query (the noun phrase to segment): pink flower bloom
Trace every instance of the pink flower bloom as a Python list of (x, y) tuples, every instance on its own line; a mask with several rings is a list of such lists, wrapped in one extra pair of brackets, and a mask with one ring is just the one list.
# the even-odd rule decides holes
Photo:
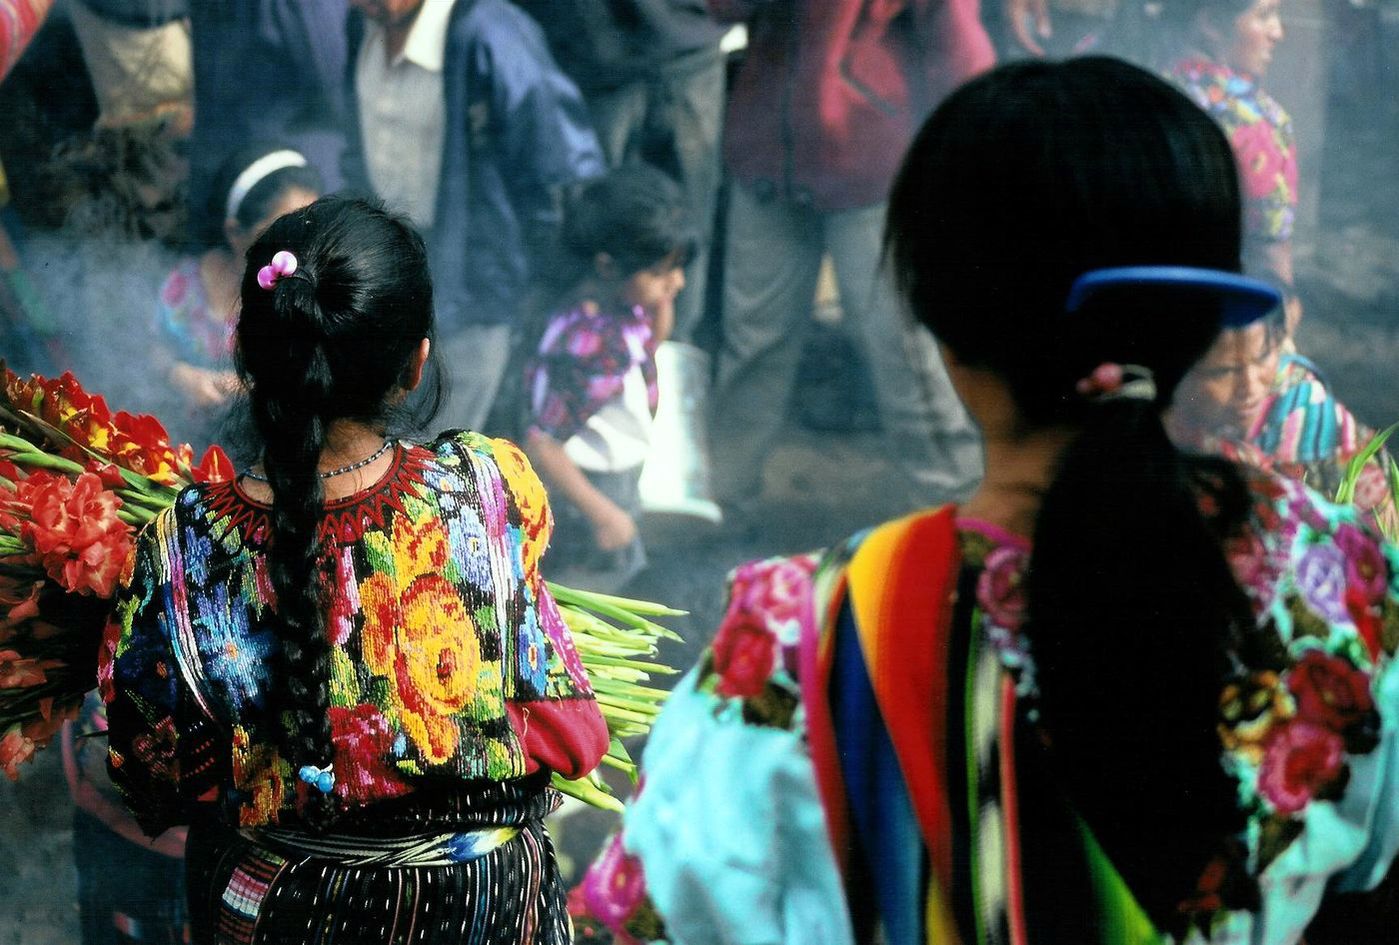
[[(1245, 192), (1249, 199), (1260, 199), (1275, 194), (1280, 184), (1287, 184), (1290, 177), (1289, 193), (1295, 193), (1295, 162), (1279, 143), (1272, 126), (1263, 120), (1238, 126), (1233, 130), (1231, 142), (1235, 151)], [(1288, 163), (1293, 166), (1289, 174)]]
[(1321, 725), (1300, 719), (1294, 719), (1275, 729), (1267, 742), (1259, 775), (1259, 790), (1280, 814), (1292, 814), (1303, 810), (1317, 794), (1336, 780), (1343, 770), (1342, 739), (1337, 733)]
[(1351, 524), (1345, 524), (1336, 529), (1334, 538), (1336, 546), (1345, 554), (1346, 587), (1357, 590), (1369, 604), (1379, 603), (1387, 592), (1389, 581), (1389, 571), (1387, 562), (1377, 542), (1362, 530)]
[(994, 624), (1010, 630), (1018, 630), (1024, 618), (1026, 603), (1023, 584), (1025, 569), (1028, 563), (1028, 554), (1024, 549), (1008, 546), (1000, 546), (987, 555), (983, 572), (978, 580), (977, 589), (978, 604)]
[(811, 619), (811, 584), (812, 564), (808, 558), (785, 558), (752, 566), (750, 570), (740, 569), (744, 586), (740, 587), (740, 577), (735, 577), (735, 599), (740, 608), (760, 618), (786, 644), (795, 644), (802, 624)]
[(583, 902), (587, 913), (621, 936), (620, 941), (632, 941), (623, 928), (646, 895), (645, 877), (640, 862), (626, 852), (619, 833), (613, 837), (603, 852), (589, 869), (581, 886)]

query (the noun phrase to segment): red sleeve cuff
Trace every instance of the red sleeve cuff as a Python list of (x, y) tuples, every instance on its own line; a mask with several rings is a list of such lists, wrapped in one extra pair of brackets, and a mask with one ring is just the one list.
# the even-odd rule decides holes
[(557, 700), (541, 700), (519, 703), (506, 703), (509, 719), (524, 748), (528, 774), (546, 767), (571, 781), (590, 773), (599, 763), (611, 743), (606, 725), (595, 701), (589, 697)]

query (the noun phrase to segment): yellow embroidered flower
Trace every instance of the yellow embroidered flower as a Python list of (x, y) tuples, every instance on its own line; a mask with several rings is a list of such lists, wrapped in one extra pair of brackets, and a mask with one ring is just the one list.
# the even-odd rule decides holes
[(417, 523), (410, 521), (408, 516), (397, 516), (394, 521), (392, 541), (395, 573), (401, 586), (406, 586), (419, 576), (430, 574), (440, 574), (446, 566), (448, 550), (446, 534), (439, 519), (429, 518)]
[(553, 523), (544, 486), (525, 455), (515, 444), (503, 439), (491, 440), (495, 458), (507, 488), (514, 499), (521, 517), (521, 526), (525, 539), (523, 545), (523, 565), (526, 576), (533, 576), (537, 571), (538, 562), (546, 550)]
[(233, 729), (232, 771), (234, 786), (249, 797), (239, 805), (239, 826), (255, 826), (276, 822), (285, 797), (290, 768), (281, 758), (277, 750), (269, 745), (251, 745), (247, 730), (236, 725)]
[(384, 573), (375, 573), (359, 585), (358, 591), (364, 619), (361, 632), (361, 651), (365, 665), (374, 675), (391, 676), (395, 662), (397, 629), (401, 621), (400, 599), (397, 585), (392, 577)]
[(459, 731), (454, 718), (478, 697), (478, 682), (483, 670), (480, 648), (473, 621), (454, 586), (439, 575), (426, 575), (415, 580), (401, 598), (402, 620), (395, 675), (404, 725), (429, 763), (440, 764), (450, 759), (457, 751)]

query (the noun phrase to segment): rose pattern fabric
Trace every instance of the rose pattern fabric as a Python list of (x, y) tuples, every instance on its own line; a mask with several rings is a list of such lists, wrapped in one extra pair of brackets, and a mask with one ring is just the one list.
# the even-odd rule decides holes
[[(576, 755), (574, 743), (605, 742), (601, 714), (576, 711), (593, 697), (566, 628), (536, 566), (552, 524), (542, 486), (517, 447), (473, 433), (459, 433), (427, 446), (398, 444), (390, 472), (369, 491), (329, 504), (321, 528), (335, 579), (325, 625), (331, 645), (329, 693), (336, 794), (345, 808), (405, 795), (422, 776), (506, 780), (538, 770), (523, 719), (561, 739), (560, 757)], [(295, 813), (303, 786), (277, 752), (279, 741), (261, 710), (278, 646), (271, 624), (276, 604), (264, 557), (269, 510), (243, 494), (236, 481), (190, 488), (139, 538), (136, 557), (107, 630), (98, 670), (109, 709), (113, 778), (134, 810), (147, 807), (146, 823), (177, 814), (191, 762), (181, 756), (196, 742), (180, 726), (205, 716), (197, 696), (231, 732), (231, 755), (211, 746), (204, 767), (231, 771), (231, 786), (218, 792), (230, 822), (248, 826), (276, 823)], [(199, 694), (180, 683), (191, 665), (203, 678)]]
[[(1253, 605), (1257, 619), (1238, 658), (1238, 673), (1220, 692), (1218, 726), (1223, 764), (1239, 779), (1240, 802), (1251, 823), (1234, 854), (1212, 862), (1200, 880), (1197, 895), (1181, 905), (1192, 915), (1229, 923), (1222, 889), (1257, 888), (1257, 875), (1305, 832), (1310, 805), (1336, 800), (1347, 789), (1349, 761), (1374, 753), (1382, 724), (1375, 683), (1399, 644), (1399, 551), (1376, 538), (1355, 509), (1330, 504), (1298, 483), (1251, 471), (1245, 477), (1253, 500), (1249, 521), (1241, 533), (1227, 539), (1225, 553)], [(846, 556), (833, 554), (754, 562), (731, 574), (729, 606), (710, 651), (702, 657), (695, 696), (715, 700), (715, 717), (728, 724), (805, 730), (796, 675), (781, 630), (792, 621), (815, 621), (831, 588), (839, 585)], [(1031, 559), (1028, 543), (974, 522), (963, 522), (960, 534), (964, 570), (975, 575), (976, 600), (970, 632), (980, 634), (1014, 684), (1020, 707), (1033, 723), (1039, 697), (1031, 638), (1024, 631), (1023, 580)], [(620, 943), (665, 940), (663, 926), (645, 890), (644, 864), (626, 852), (624, 830), (593, 865), (569, 903), (584, 942), (598, 937), (592, 930), (604, 928)], [(774, 693), (787, 693), (799, 703), (784, 714), (773, 714)], [(1276, 665), (1248, 664), (1243, 652), (1276, 660)], [(1217, 514), (1217, 503), (1201, 502), (1205, 515)], [(647, 936), (635, 935), (646, 918)]]

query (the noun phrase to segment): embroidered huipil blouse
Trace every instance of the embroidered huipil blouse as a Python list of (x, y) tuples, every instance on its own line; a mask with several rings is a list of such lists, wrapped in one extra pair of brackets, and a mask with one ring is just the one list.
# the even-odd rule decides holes
[(1265, 242), (1279, 242), (1291, 239), (1295, 222), (1298, 178), (1297, 149), (1292, 122), (1286, 110), (1261, 87), (1255, 78), (1203, 57), (1191, 57), (1174, 64), (1168, 76), (1222, 127), (1229, 139), (1238, 164), (1244, 199), (1246, 233)]
[[(510, 442), (458, 432), (427, 446), (397, 443), (391, 469), (374, 487), (328, 504), (321, 527), (334, 574), (326, 623), (331, 645), (329, 712), (334, 744), (335, 793), (346, 809), (410, 794), (423, 779), (510, 780), (547, 768), (575, 778), (594, 767), (609, 744), (606, 729), (563, 620), (537, 568), (553, 526), (543, 487), (522, 452)], [(98, 682), (108, 706), (111, 778), (148, 832), (182, 821), (188, 801), (217, 799), (230, 823), (247, 827), (293, 820), (303, 785), (279, 752), (276, 731), (264, 712), (275, 652), (275, 601), (264, 552), (270, 533), (270, 510), (231, 482), (190, 487), (142, 533), (101, 650)]]

